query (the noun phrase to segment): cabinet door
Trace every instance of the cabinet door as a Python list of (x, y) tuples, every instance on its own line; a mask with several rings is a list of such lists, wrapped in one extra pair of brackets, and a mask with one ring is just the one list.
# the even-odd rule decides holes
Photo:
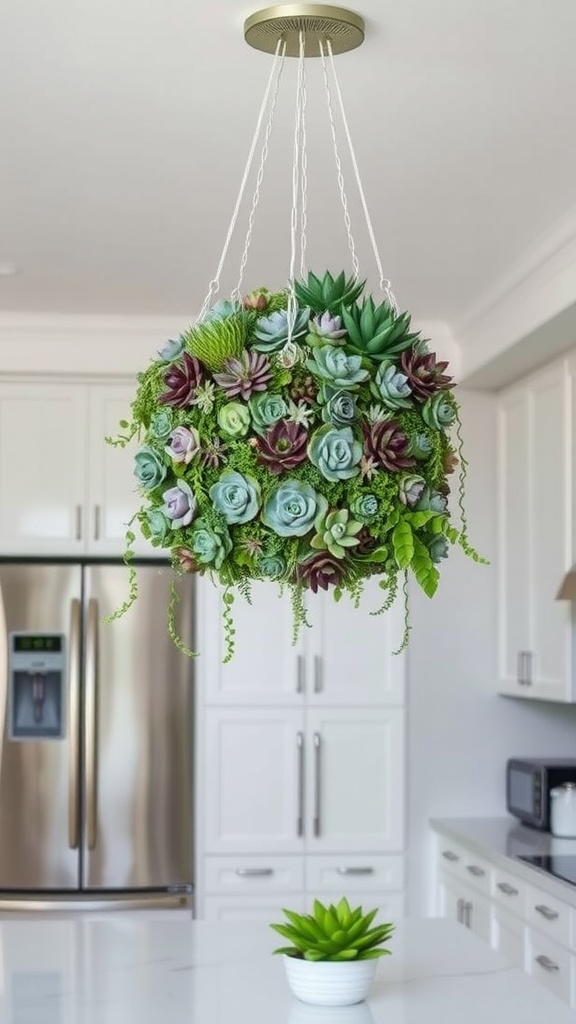
[(336, 704), (354, 706), (373, 704), (393, 706), (404, 704), (404, 656), (391, 653), (401, 644), (404, 626), (399, 601), (393, 609), (380, 616), (370, 614), (383, 604), (385, 596), (375, 580), (368, 580), (359, 608), (355, 609), (346, 595), (337, 604), (331, 593), (311, 595), (308, 604), (309, 616), (314, 628), (305, 635), (309, 652), (307, 660), (307, 698), (310, 705)]
[[(89, 482), (86, 514), (87, 524), (87, 547), (90, 554), (123, 555), (126, 533), (140, 505), (140, 501), (133, 472), (135, 450), (139, 447), (134, 440), (124, 448), (107, 444), (105, 437), (116, 437), (121, 431), (119, 421), (128, 418), (136, 387), (125, 384), (108, 383), (89, 387)], [(135, 552), (148, 556), (166, 556), (166, 552), (153, 547), (141, 534), (138, 523), (132, 522), (132, 527), (137, 539), (134, 545)]]
[(78, 385), (26, 384), (0, 384), (0, 549), (3, 554), (78, 554), (85, 550), (86, 525), (84, 511), (87, 452), (86, 437), (86, 388)]
[(502, 398), (498, 412), (499, 530), (499, 692), (526, 696), (525, 671), (526, 655), (530, 648), (529, 619), (529, 592), (530, 578), (529, 567), (530, 545), (529, 518), (529, 390), (525, 387), (508, 393)]
[(222, 591), (206, 579), (198, 581), (199, 646), (203, 656), (197, 670), (201, 673), (204, 700), (207, 705), (222, 704), (233, 705), (292, 705), (299, 708), (303, 703), (304, 677), (304, 660), (301, 646), (295, 647), (292, 643), (292, 618), (290, 602), (287, 594), (280, 598), (277, 587), (271, 583), (253, 583), (251, 605), (238, 593), (231, 610), (236, 630), (234, 656), (228, 664), (223, 664), (224, 653), (222, 618)]
[(554, 700), (571, 700), (571, 654), (570, 603), (554, 600), (561, 580), (572, 562), (571, 551), (572, 511), (571, 492), (571, 424), (569, 382), (566, 365), (564, 361), (533, 379), (531, 391), (530, 427), (531, 467), (530, 478), (531, 564), (530, 597), (531, 601), (530, 616), (531, 635), (530, 652), (530, 691), (532, 696)]
[(521, 918), (493, 903), (492, 910), (492, 928), (491, 943), (493, 948), (511, 962), (515, 967), (524, 968), (524, 922)]
[(486, 943), (490, 943), (491, 937), (492, 908), (489, 900), (476, 894), (473, 890), (467, 891), (464, 894), (465, 901), (464, 908), (464, 922), (469, 929)]
[(204, 721), (204, 783), (205, 853), (241, 853), (300, 852), (303, 846), (303, 769), (304, 763), (303, 720), (301, 712), (289, 709), (226, 709), (213, 708), (205, 710)]
[(436, 902), (437, 912), (440, 917), (445, 917), (459, 924), (464, 924), (464, 906), (465, 902), (462, 892), (462, 888), (457, 879), (443, 871), (438, 872)]
[(311, 852), (381, 852), (402, 850), (404, 842), (404, 714), (400, 709), (378, 710), (372, 709), (311, 709), (307, 714), (307, 774), (306, 849)]

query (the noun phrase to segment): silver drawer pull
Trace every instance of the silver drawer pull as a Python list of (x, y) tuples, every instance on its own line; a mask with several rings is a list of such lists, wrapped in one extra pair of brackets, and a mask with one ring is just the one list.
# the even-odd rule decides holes
[(369, 866), (363, 867), (341, 867), (337, 868), (337, 874), (345, 876), (351, 876), (370, 875), (374, 873), (374, 868)]
[(453, 852), (449, 850), (445, 850), (441, 852), (443, 858), (450, 862), (456, 862), (460, 859), (458, 855)]
[(497, 888), (503, 893), (508, 896), (516, 896), (520, 893), (516, 888), (509, 884), (504, 882), (500, 882), (502, 883), (497, 883)]
[(236, 870), (236, 874), (241, 877), (257, 877), (270, 876), (274, 873), (272, 868), (242, 868)]
[(559, 918), (559, 913), (553, 910), (547, 906), (539, 904), (541, 905), (535, 905), (535, 910), (548, 921), (552, 921)]
[(472, 875), (476, 877), (483, 877), (486, 873), (484, 869), (476, 865), (467, 865), (467, 871)]
[(545, 955), (539, 955), (535, 957), (536, 962), (545, 970), (549, 972), (559, 972), (560, 970), (559, 965)]

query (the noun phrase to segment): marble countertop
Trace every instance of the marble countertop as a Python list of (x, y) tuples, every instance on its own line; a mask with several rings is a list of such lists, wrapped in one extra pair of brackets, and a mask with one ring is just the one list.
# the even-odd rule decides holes
[(551, 994), (490, 950), (483, 942), (451, 921), (434, 919), (399, 922), (391, 947), (394, 954), (379, 961), (374, 987), (367, 1003), (347, 1008), (310, 1007), (295, 1000), (288, 989), (281, 959), (270, 955), (277, 939), (264, 924), (226, 925), (199, 922), (142, 920), (111, 915), (104, 919), (4, 921), (0, 923), (0, 1024), (465, 1024), (485, 1024), (491, 1020), (511, 1024), (574, 1024), (574, 1014)]
[(576, 855), (576, 839), (562, 839), (522, 825), (510, 817), (500, 818), (470, 818), (432, 819), (430, 825), (432, 829), (462, 844), (501, 867), (512, 871), (526, 881), (576, 907), (576, 886), (550, 875), (544, 871), (519, 859), (519, 855)]

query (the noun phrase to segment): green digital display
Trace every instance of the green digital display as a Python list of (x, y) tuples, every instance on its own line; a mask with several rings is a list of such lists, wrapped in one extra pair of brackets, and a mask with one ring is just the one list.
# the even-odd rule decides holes
[(13, 648), (15, 652), (62, 652), (62, 637), (58, 635), (52, 635), (27, 634), (13, 637)]

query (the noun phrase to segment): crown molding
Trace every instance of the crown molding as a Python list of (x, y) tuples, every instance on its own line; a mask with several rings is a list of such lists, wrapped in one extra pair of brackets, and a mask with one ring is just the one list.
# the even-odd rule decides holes
[[(574, 208), (530, 249), (489, 292), (485, 293), (454, 326), (454, 335), (461, 350), (462, 362), (461, 372), (463, 381), (510, 352), (513, 347), (571, 306), (576, 303), (576, 208)], [(541, 351), (534, 351), (534, 365), (546, 357), (545, 332), (541, 332)], [(576, 339), (567, 337), (566, 348), (572, 346)]]

